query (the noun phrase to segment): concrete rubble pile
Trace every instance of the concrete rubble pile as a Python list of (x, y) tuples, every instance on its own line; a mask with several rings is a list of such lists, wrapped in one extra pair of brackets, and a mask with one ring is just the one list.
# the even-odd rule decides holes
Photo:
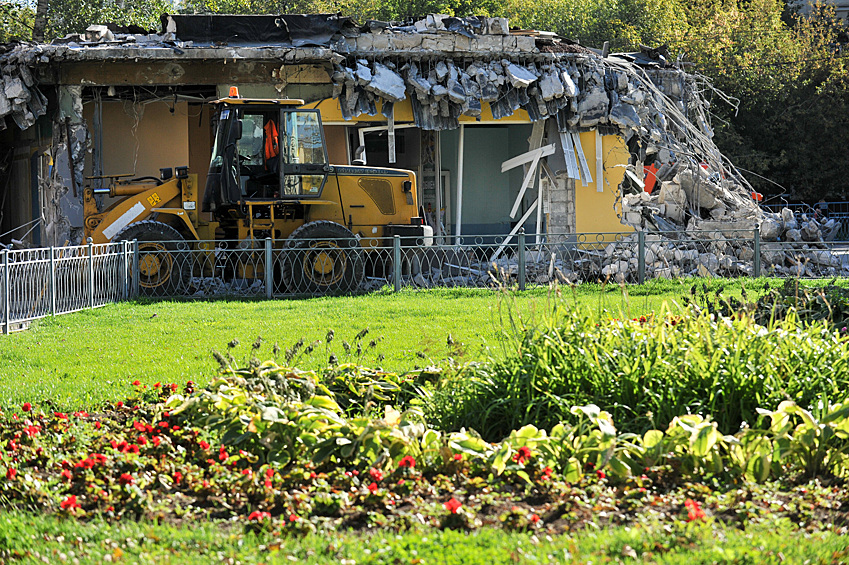
[(11, 116), (16, 125), (22, 130), (26, 129), (34, 125), (37, 118), (45, 114), (47, 109), (47, 99), (38, 88), (31, 69), (42, 56), (36, 46), (29, 49), (14, 49), (5, 54), (0, 51), (0, 104), (0, 130), (5, 129), (5, 116)]

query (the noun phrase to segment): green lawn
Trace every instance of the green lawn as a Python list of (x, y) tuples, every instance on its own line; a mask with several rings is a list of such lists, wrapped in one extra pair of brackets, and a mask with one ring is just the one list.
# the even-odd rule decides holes
[[(275, 342), (281, 349), (278, 360), (285, 362), (285, 351), (302, 338), (306, 341), (294, 363), (301, 368), (324, 367), (332, 353), (342, 362), (353, 361), (402, 373), (417, 366), (444, 365), (449, 357), (460, 362), (500, 354), (501, 315), (510, 310), (526, 317), (537, 316), (555, 300), (561, 300), (571, 307), (587, 309), (599, 316), (637, 316), (659, 310), (666, 300), (673, 309), (690, 287), (688, 283), (664, 281), (653, 285), (623, 289), (614, 285), (561, 288), (559, 298), (543, 288), (509, 295), (488, 290), (445, 290), (297, 300), (186, 302), (127, 302), (35, 322), (29, 330), (0, 338), (0, 409), (30, 401), (52, 400), (62, 410), (88, 408), (126, 393), (129, 382), (206, 382), (218, 369), (211, 350), (228, 351), (228, 342), (239, 341), (230, 351), (241, 362), (251, 356), (251, 346), (259, 335), (264, 339), (257, 357), (270, 359)], [(361, 341), (363, 354), (357, 357), (355, 336), (366, 327), (370, 331)], [(320, 341), (310, 356), (302, 352), (313, 341)], [(330, 329), (336, 336), (328, 347), (325, 339)], [(352, 352), (347, 355), (342, 341), (350, 343)]]
[(280, 563), (373, 565), (433, 565), (607, 563), (640, 562), (684, 565), (722, 563), (758, 564), (801, 563), (847, 563), (849, 539), (834, 532), (807, 533), (783, 519), (752, 525), (744, 531), (715, 522), (682, 525), (642, 524), (627, 528), (595, 529), (555, 536), (484, 529), (469, 533), (447, 530), (395, 533), (308, 535), (304, 537), (281, 537), (272, 532), (248, 533), (233, 524), (209, 522), (186, 528), (133, 522), (118, 524), (98, 520), (88, 523), (53, 516), (41, 517), (12, 512), (0, 515), (0, 561), (100, 563), (117, 562), (176, 564), (201, 563)]

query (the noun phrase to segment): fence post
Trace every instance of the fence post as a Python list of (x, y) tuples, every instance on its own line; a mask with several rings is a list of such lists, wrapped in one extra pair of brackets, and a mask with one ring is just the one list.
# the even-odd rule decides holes
[(126, 301), (129, 297), (129, 283), (128, 279), (129, 271), (129, 242), (122, 240), (121, 268), (120, 273), (121, 271), (122, 290), (121, 299)]
[(4, 294), (4, 329), (3, 333), (7, 336), (10, 332), (10, 314), (11, 310), (10, 305), (11, 294), (10, 289), (9, 258), (9, 249), (3, 249), (3, 260), (4, 272), (3, 276)]
[(57, 282), (56, 271), (55, 250), (52, 245), (50, 248), (50, 288), (51, 310), (51, 315), (56, 316), (56, 300), (57, 296), (56, 283)]
[(525, 254), (526, 248), (526, 236), (524, 228), (519, 228), (517, 240), (518, 242), (518, 287), (520, 291), (524, 291), (526, 283), (526, 258)]
[(645, 261), (645, 231), (641, 230), (637, 232), (638, 250), (637, 249), (638, 262), (638, 283), (642, 285), (645, 281), (646, 268)]
[(399, 292), (401, 288), (401, 240), (400, 236), (396, 234), (393, 238), (393, 274), (394, 292)]
[(760, 237), (759, 228), (757, 225), (754, 229), (754, 239), (753, 243), (754, 251), (754, 263), (753, 274), (755, 278), (761, 277), (761, 266)]
[(94, 276), (93, 251), (93, 241), (91, 237), (87, 238), (88, 250), (88, 256), (89, 302), (89, 306), (92, 310), (95, 305)]
[(272, 246), (272, 241), (270, 237), (265, 238), (265, 265), (264, 280), (267, 299), (271, 299), (273, 295), (273, 269)]
[(133, 250), (133, 261), (132, 284), (133, 297), (137, 298), (139, 294), (139, 274), (140, 262), (139, 243), (137, 239), (132, 240)]

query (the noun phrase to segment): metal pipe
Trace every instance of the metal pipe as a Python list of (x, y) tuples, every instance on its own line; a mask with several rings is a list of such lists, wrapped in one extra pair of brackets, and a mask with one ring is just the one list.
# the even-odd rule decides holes
[(459, 130), (459, 138), (457, 172), (458, 179), (457, 184), (456, 220), (456, 235), (455, 244), (460, 246), (461, 236), (462, 201), (463, 181), (464, 149), (464, 126), (461, 122)]

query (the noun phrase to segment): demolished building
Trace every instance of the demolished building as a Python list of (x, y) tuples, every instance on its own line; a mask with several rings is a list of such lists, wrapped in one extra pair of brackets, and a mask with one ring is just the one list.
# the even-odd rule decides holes
[[(364, 146), (366, 163), (416, 170), (423, 211), (438, 235), (459, 244), (465, 234), (509, 237), (521, 230), (568, 242), (570, 234), (645, 230), (661, 232), (755, 230), (766, 240), (794, 234), (794, 219), (762, 212), (747, 182), (713, 145), (704, 80), (670, 63), (663, 49), (613, 55), (589, 49), (549, 33), (511, 29), (503, 18), (428, 16), (407, 26), (373, 21), (361, 26), (344, 17), (329, 15), (175, 15), (165, 17), (159, 33), (138, 34), (110, 26), (91, 26), (87, 31), (45, 44), (22, 43), (0, 47), (0, 136), (6, 173), (0, 232), (41, 246), (82, 242), (83, 185), (104, 183), (109, 175), (157, 176), (160, 168), (185, 165), (204, 182), (211, 152), (211, 125), (215, 117), (206, 101), (224, 96), (234, 84), (249, 98), (302, 98), (308, 107), (321, 109), (331, 163), (350, 163), (357, 147)], [(697, 272), (703, 263), (726, 265), (725, 254), (698, 249), (675, 274)], [(612, 256), (598, 265), (602, 275), (631, 281), (634, 265)], [(806, 241), (822, 237), (822, 226), (810, 225)], [(669, 269), (669, 261), (659, 255), (649, 269)], [(739, 265), (739, 250), (731, 263)]]

